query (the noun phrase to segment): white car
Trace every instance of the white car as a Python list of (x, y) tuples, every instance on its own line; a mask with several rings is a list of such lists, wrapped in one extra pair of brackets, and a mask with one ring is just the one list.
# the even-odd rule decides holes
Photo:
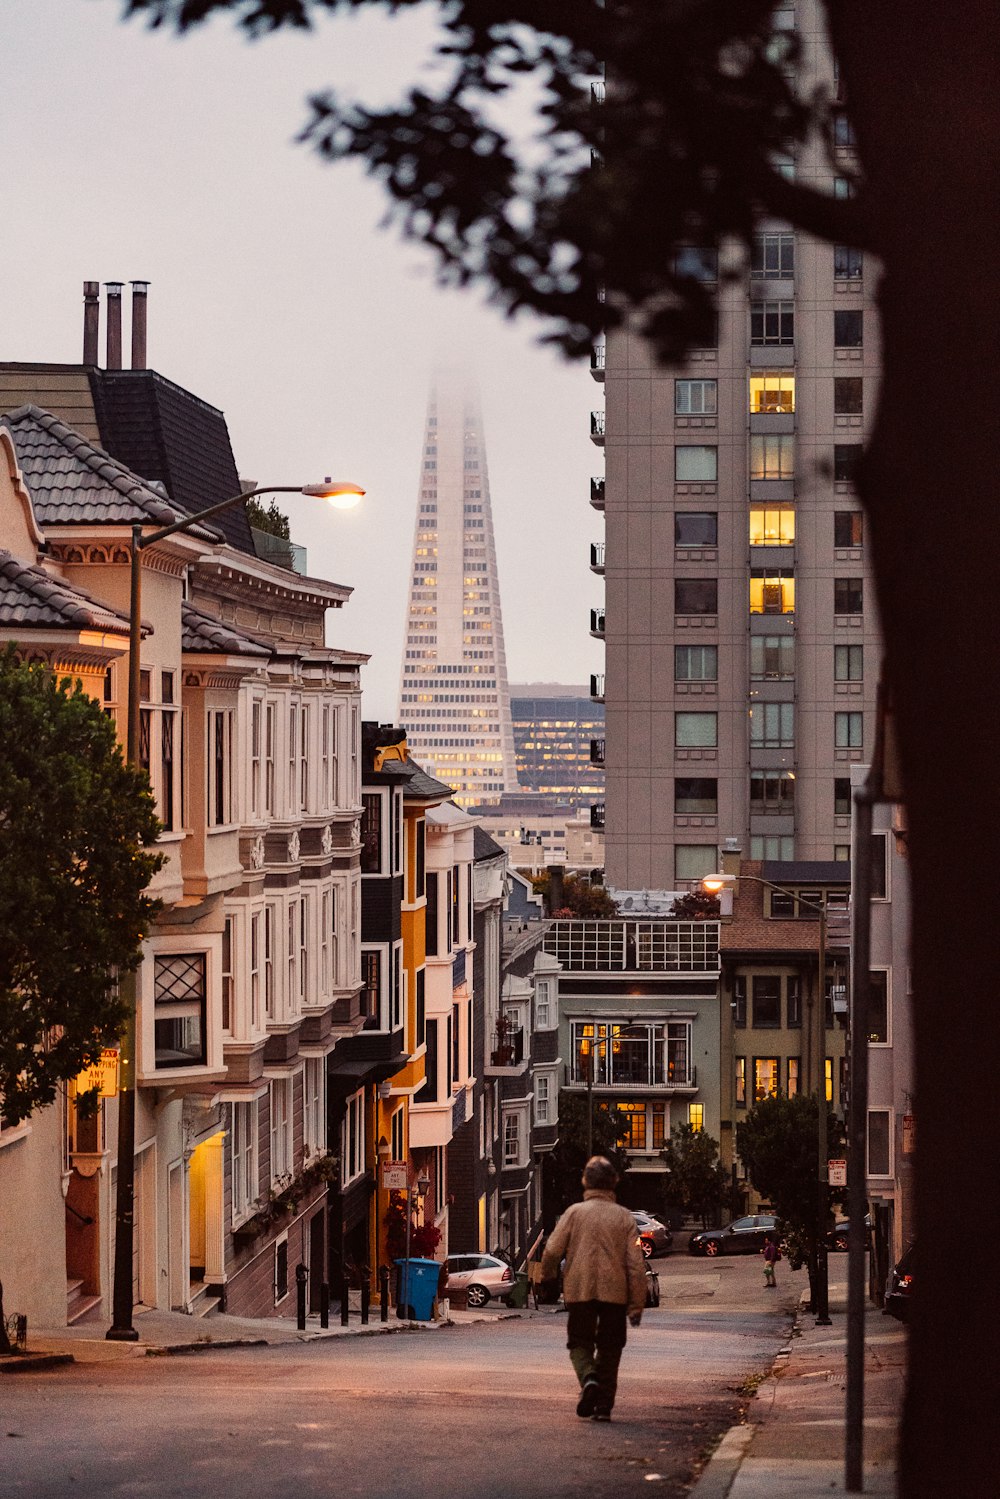
[(492, 1298), (506, 1302), (515, 1289), (515, 1280), (510, 1265), (498, 1257), (487, 1254), (474, 1253), (470, 1254), (452, 1254), (447, 1257), (448, 1277), (445, 1295), (452, 1296), (460, 1291), (464, 1292), (467, 1306), (471, 1308), (483, 1308)]

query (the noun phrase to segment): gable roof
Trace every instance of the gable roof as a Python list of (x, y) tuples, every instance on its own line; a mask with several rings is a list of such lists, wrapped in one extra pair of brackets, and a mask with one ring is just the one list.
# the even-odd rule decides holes
[(474, 833), (474, 861), (479, 862), (499, 856), (505, 856), (505, 849), (477, 824)]
[(181, 606), (182, 648), (183, 652), (251, 656), (266, 660), (274, 654), (269, 647), (198, 609), (186, 600)]
[(24, 563), (5, 550), (0, 550), (0, 629), (54, 627), (70, 629), (96, 629), (128, 636), (129, 626), (127, 618), (61, 579), (53, 577), (38, 566)]

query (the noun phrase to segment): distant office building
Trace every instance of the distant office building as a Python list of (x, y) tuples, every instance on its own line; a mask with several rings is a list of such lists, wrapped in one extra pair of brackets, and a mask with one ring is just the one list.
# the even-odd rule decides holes
[(411, 752), (431, 773), (456, 789), (456, 801), (462, 805), (496, 802), (503, 793), (518, 789), (483, 426), (477, 392), (467, 371), (449, 367), (436, 373), (428, 403), (401, 680), (399, 718), (406, 727)]
[(511, 688), (511, 708), (518, 779), (522, 788), (555, 796), (569, 805), (589, 804), (594, 798), (604, 799), (604, 707), (590, 697), (587, 687), (537, 683)]

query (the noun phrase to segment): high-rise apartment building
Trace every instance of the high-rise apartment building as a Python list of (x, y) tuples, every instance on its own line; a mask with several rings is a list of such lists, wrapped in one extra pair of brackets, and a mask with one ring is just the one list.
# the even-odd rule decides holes
[(493, 802), (518, 787), (483, 424), (476, 387), (467, 370), (450, 366), (436, 371), (428, 404), (401, 677), (399, 720), (405, 725), (411, 752), (434, 775), (456, 789), (456, 801), (463, 805)]
[[(656, 366), (643, 340), (626, 330), (595, 351), (592, 374), (605, 381), (606, 409), (591, 416), (591, 439), (605, 450), (606, 475), (591, 482), (591, 503), (605, 514), (605, 607), (593, 610), (590, 628), (606, 640), (606, 673), (591, 684), (606, 708), (606, 864), (608, 884), (620, 888), (681, 888), (714, 867), (721, 838), (737, 836), (748, 857), (772, 860), (829, 860), (850, 857), (850, 767), (871, 754), (880, 645), (864, 520), (851, 476), (875, 410), (880, 364), (874, 264), (852, 246), (821, 243), (777, 220), (761, 220), (750, 255), (735, 247), (685, 249), (692, 275), (718, 283), (719, 325), (714, 346), (694, 349), (682, 366)], [(831, 147), (817, 141), (781, 162), (786, 174), (834, 196), (850, 194), (856, 163), (847, 115), (834, 115)], [(801, 34), (805, 89), (822, 83), (836, 99), (836, 79), (816, 0), (798, 0), (780, 15)], [(721, 268), (741, 267), (738, 279), (720, 277)]]
[(523, 789), (556, 797), (570, 806), (586, 804), (603, 795), (604, 708), (587, 695), (587, 688), (548, 683), (535, 683), (511, 688), (511, 707), (518, 779)]

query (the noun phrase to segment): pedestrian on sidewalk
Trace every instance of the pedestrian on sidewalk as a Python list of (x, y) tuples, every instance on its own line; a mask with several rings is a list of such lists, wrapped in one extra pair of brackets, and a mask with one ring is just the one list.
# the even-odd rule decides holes
[(781, 1258), (781, 1253), (776, 1238), (772, 1232), (767, 1233), (762, 1251), (764, 1266), (765, 1288), (776, 1288), (775, 1265)]
[(645, 1303), (645, 1268), (633, 1214), (615, 1201), (618, 1172), (606, 1157), (596, 1156), (587, 1161), (583, 1174), (584, 1200), (568, 1207), (546, 1242), (542, 1263), (543, 1279), (552, 1280), (558, 1276), (560, 1261), (565, 1259), (563, 1293), (568, 1312), (567, 1345), (581, 1391), (577, 1407), (578, 1417), (609, 1421), (616, 1396), (618, 1367), (627, 1336), (626, 1322), (638, 1328)]

